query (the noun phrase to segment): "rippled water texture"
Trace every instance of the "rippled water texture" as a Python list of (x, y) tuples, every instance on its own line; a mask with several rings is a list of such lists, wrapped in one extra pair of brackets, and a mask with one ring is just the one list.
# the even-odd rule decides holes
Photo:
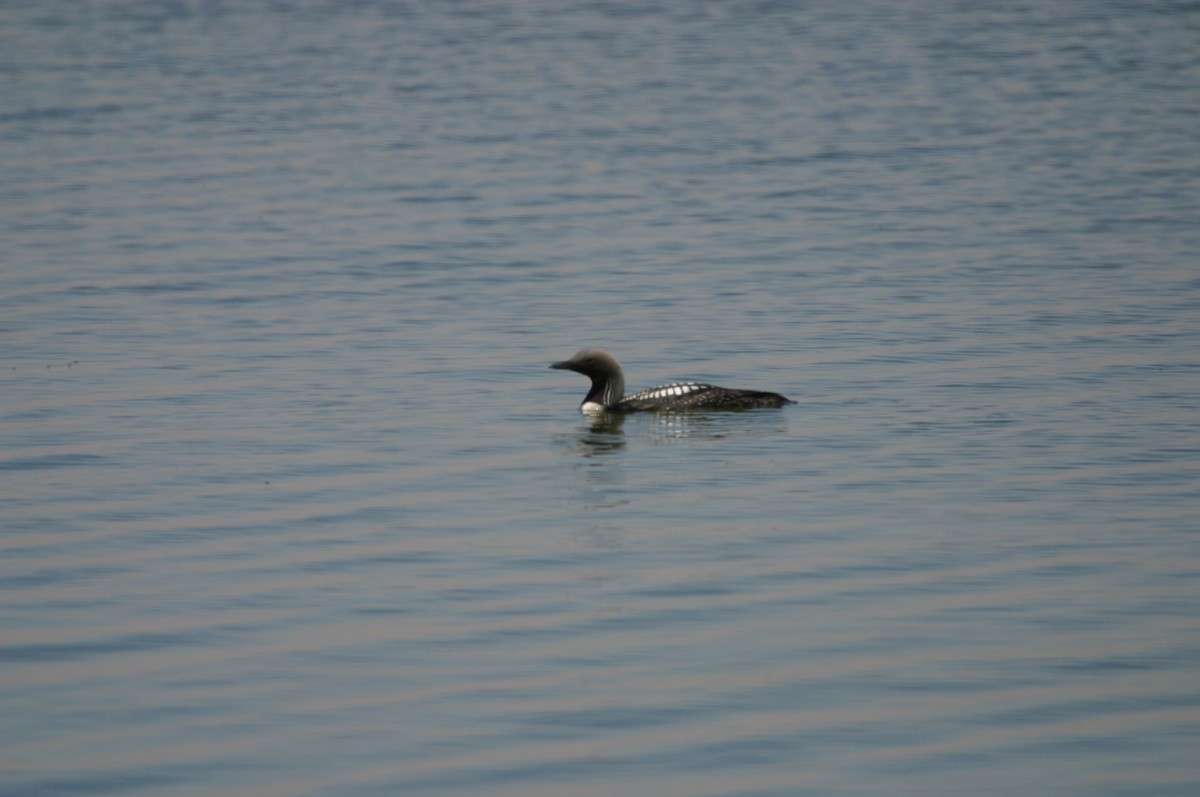
[[(82, 3), (42, 0), (0, 5), (0, 793), (15, 795), (698, 797), (1049, 795), (1188, 797), (1200, 793), (1200, 204), (1200, 9), (1189, 3)], [(593, 426), (577, 412), (587, 380), (546, 366), (586, 346), (604, 346), (624, 362), (630, 391), (681, 378), (781, 392), (799, 403), (779, 410), (631, 418)]]

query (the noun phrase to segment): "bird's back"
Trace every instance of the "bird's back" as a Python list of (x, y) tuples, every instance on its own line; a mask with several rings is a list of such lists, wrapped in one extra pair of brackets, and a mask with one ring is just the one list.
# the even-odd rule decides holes
[(687, 382), (664, 385), (637, 392), (626, 397), (610, 409), (623, 412), (646, 411), (677, 411), (710, 409), (735, 410), (769, 407), (781, 407), (792, 402), (781, 395), (769, 392), (726, 388), (702, 383)]

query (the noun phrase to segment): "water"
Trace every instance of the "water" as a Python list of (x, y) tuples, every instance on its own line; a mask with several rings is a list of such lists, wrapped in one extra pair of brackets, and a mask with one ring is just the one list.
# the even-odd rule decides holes
[[(0, 793), (15, 795), (688, 795), (1191, 795), (1200, 791), (1200, 419), (1199, 11), (1189, 3), (921, 4), (83, 4), (41, 1), (0, 7), (0, 342)], [(629, 419), (596, 429), (576, 412), (586, 380), (545, 366), (595, 344), (623, 360), (631, 390), (679, 377), (782, 392), (799, 403), (781, 411)]]

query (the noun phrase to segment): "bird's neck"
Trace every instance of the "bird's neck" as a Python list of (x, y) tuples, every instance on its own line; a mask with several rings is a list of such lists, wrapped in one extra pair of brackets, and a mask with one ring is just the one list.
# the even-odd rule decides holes
[(607, 407), (612, 406), (620, 402), (624, 394), (624, 385), (622, 376), (593, 376), (591, 388), (583, 403), (597, 403)]

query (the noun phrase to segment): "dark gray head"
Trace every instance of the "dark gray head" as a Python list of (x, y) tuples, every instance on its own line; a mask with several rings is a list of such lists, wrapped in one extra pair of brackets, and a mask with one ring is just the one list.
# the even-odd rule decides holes
[(616, 359), (606, 351), (596, 348), (581, 350), (568, 360), (554, 363), (548, 367), (554, 369), (571, 370), (589, 377), (592, 381), (592, 387), (583, 403), (596, 403), (608, 407), (617, 403), (624, 397), (624, 382), (622, 369)]

